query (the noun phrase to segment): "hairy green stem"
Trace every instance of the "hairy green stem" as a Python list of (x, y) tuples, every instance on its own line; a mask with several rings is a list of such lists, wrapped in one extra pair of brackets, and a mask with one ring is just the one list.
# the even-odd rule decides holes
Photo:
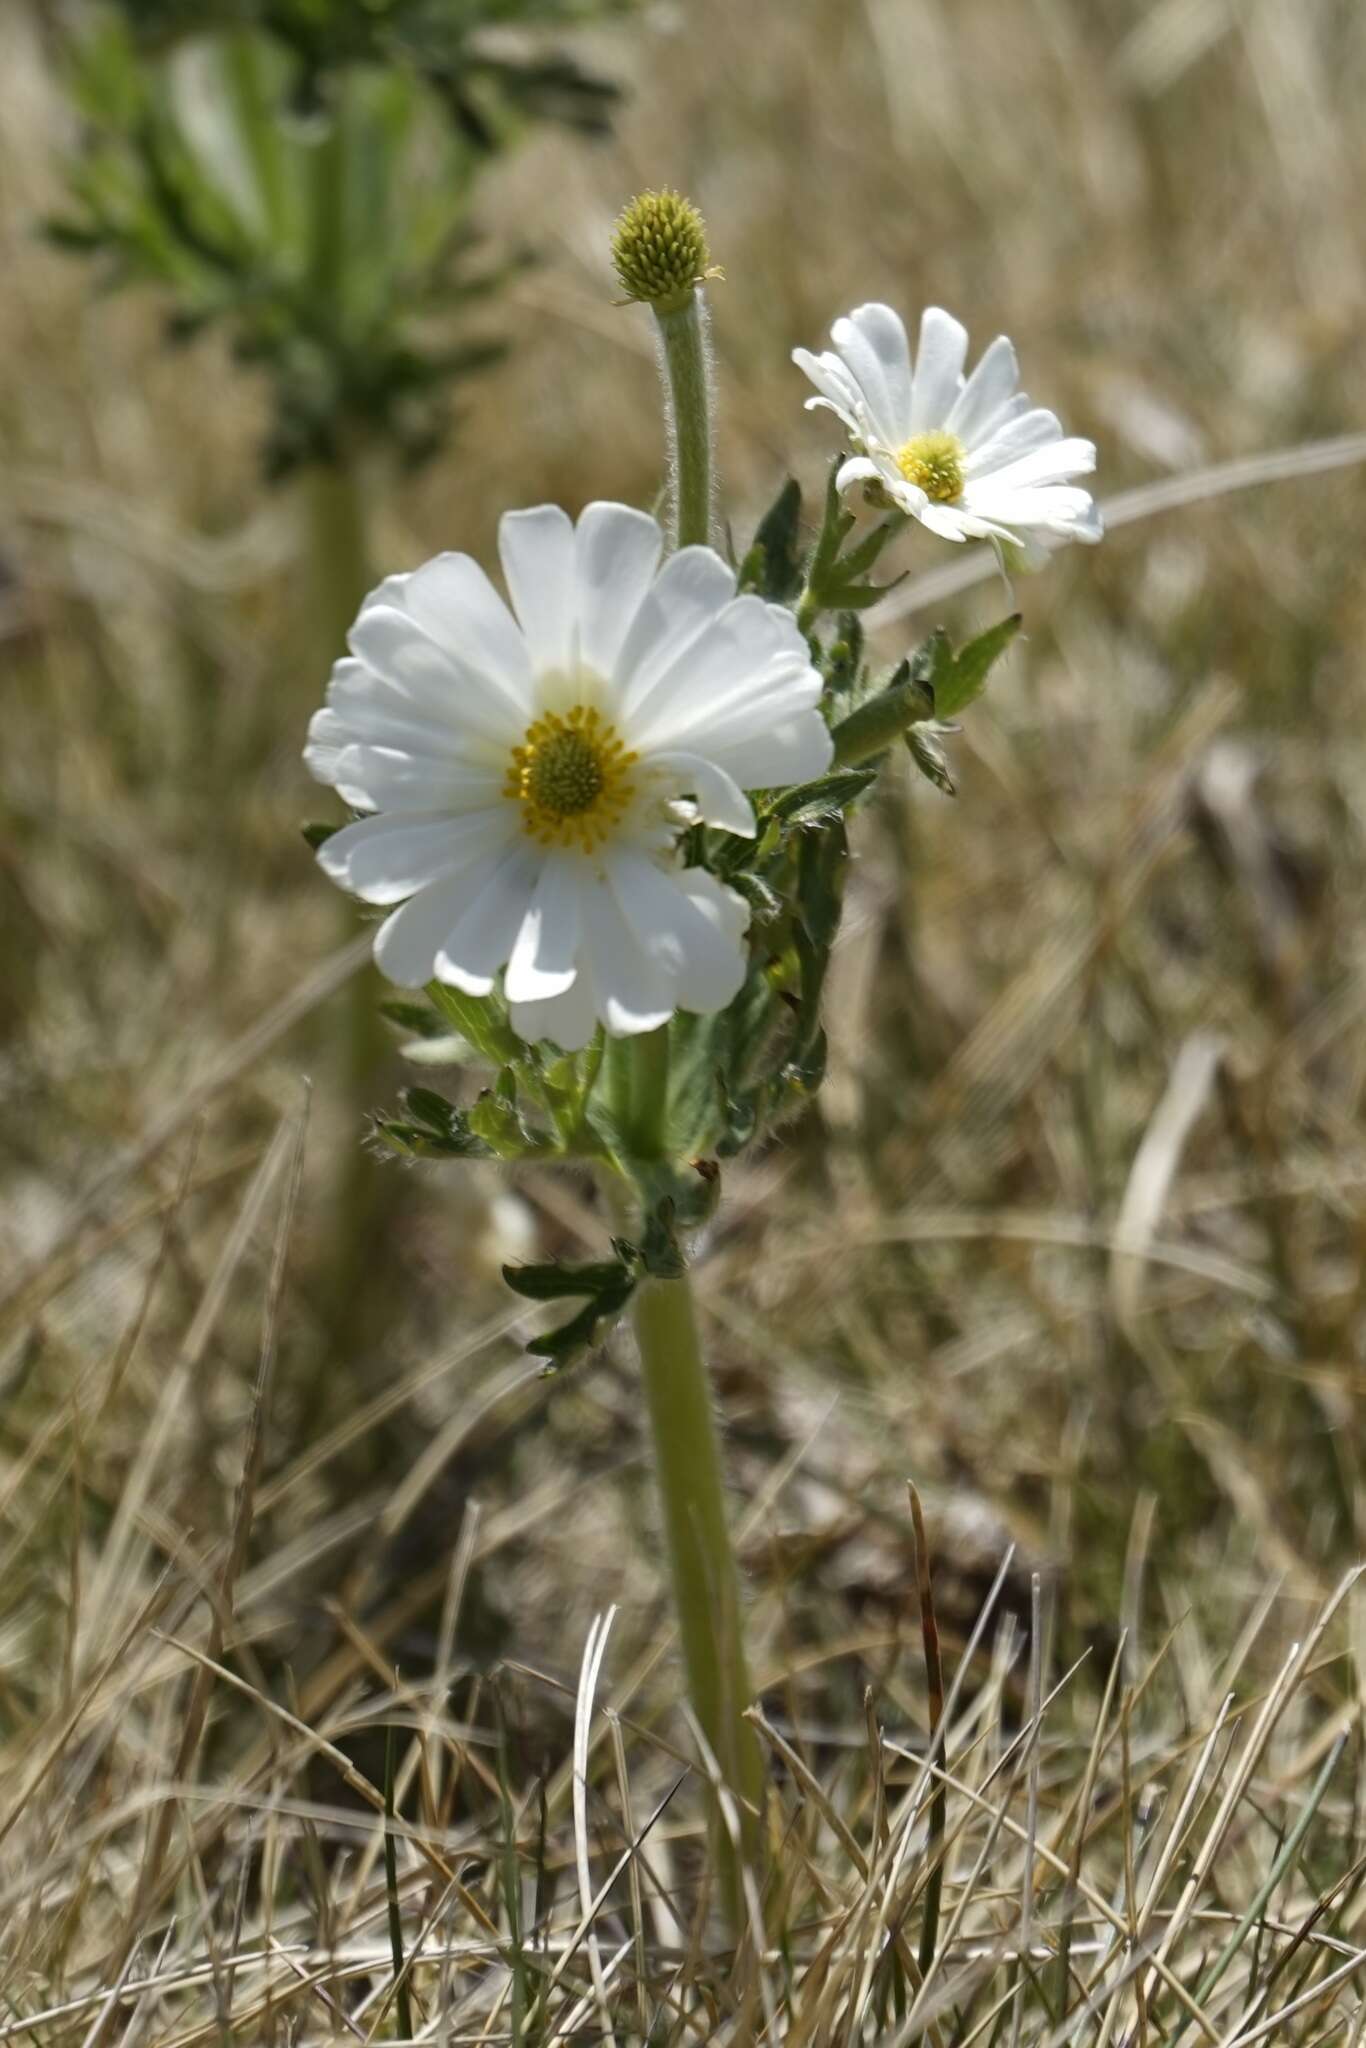
[(739, 1580), (727, 1525), (719, 1442), (690, 1281), (684, 1278), (646, 1280), (635, 1293), (633, 1316), (652, 1437), (675, 1606), (688, 1691), (694, 1715), (738, 1811), (738, 1846), (713, 1801), (712, 1838), (722, 1903), (737, 1938), (745, 1923), (740, 1867), (757, 1859), (765, 1775), (756, 1732), (744, 1714), (753, 1697), (744, 1649)]
[[(746, 1923), (741, 1868), (756, 1861), (765, 1775), (756, 1733), (744, 1715), (752, 1697), (743, 1641), (739, 1580), (726, 1517), (720, 1447), (689, 1277), (678, 1278), (645, 1278), (634, 1294), (632, 1314), (649, 1417), (685, 1674), (692, 1710), (734, 1811), (735, 1836), (717, 1797), (711, 1801), (713, 1852), (722, 1903), (737, 1940)], [(712, 413), (705, 302), (696, 289), (681, 306), (655, 311), (660, 333), (670, 447), (674, 546), (710, 543), (713, 530)], [(611, 1083), (615, 1110), (627, 1150), (643, 1166), (668, 1159), (669, 1030), (667, 1025), (612, 1049)]]
[[(711, 1803), (713, 1855), (724, 1910), (737, 1939), (746, 1924), (740, 1867), (757, 1859), (765, 1773), (757, 1736), (744, 1715), (752, 1697), (744, 1646), (739, 1580), (727, 1524), (720, 1448), (707, 1369), (702, 1355), (691, 1283), (686, 1273), (675, 1279), (646, 1279), (635, 1292), (632, 1313), (650, 1425), (665, 1539), (688, 1692), (694, 1715), (737, 1811), (738, 1844), (714, 1798)], [(632, 1152), (644, 1162), (667, 1157), (668, 1026), (621, 1045), (629, 1063), (631, 1087), (625, 1104)]]
[(712, 532), (713, 472), (712, 412), (706, 306), (700, 289), (695, 289), (680, 309), (656, 312), (661, 341), (666, 389), (673, 491), (673, 539), (675, 547), (710, 543)]

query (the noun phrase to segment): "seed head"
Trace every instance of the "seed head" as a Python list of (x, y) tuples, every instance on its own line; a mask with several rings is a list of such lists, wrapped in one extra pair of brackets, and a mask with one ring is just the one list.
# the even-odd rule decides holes
[(629, 299), (648, 303), (659, 313), (676, 312), (687, 304), (695, 287), (709, 274), (705, 223), (698, 209), (677, 191), (646, 191), (632, 199), (617, 218), (611, 251), (617, 275)]

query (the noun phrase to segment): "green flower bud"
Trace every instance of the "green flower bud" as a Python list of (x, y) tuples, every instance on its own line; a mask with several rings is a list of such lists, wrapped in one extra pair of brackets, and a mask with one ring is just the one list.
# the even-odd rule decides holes
[(622, 210), (613, 233), (612, 254), (617, 275), (628, 299), (649, 303), (660, 314), (676, 312), (689, 303), (695, 287), (710, 275), (705, 224), (699, 210), (678, 192), (667, 189), (640, 193)]

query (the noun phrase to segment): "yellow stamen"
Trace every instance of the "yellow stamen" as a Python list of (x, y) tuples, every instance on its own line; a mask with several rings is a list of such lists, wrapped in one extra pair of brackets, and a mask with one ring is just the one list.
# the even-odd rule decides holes
[(929, 499), (937, 503), (951, 502), (961, 494), (964, 482), (963, 466), (966, 452), (961, 442), (953, 435), (940, 430), (932, 430), (913, 437), (896, 452), (897, 465), (906, 481), (924, 491)]
[(527, 728), (522, 744), (512, 750), (503, 795), (521, 805), (523, 830), (540, 845), (593, 852), (611, 836), (634, 799), (635, 791), (630, 771), (639, 757), (625, 748), (611, 725), (603, 722), (597, 710), (577, 703), (565, 716), (549, 711)]

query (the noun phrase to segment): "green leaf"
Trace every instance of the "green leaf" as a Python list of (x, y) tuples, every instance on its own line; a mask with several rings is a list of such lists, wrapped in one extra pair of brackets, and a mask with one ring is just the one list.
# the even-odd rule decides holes
[(490, 1158), (490, 1147), (471, 1128), (465, 1113), (434, 1090), (417, 1087), (405, 1090), (400, 1098), (405, 1117), (377, 1119), (374, 1129), (394, 1149), (410, 1157)]
[(788, 788), (765, 808), (765, 818), (790, 826), (799, 826), (820, 823), (842, 815), (876, 781), (876, 770), (851, 768), (838, 770), (810, 782)]
[(540, 1301), (582, 1297), (595, 1297), (618, 1288), (624, 1274), (630, 1277), (623, 1259), (618, 1259), (572, 1264), (556, 1262), (515, 1266), (505, 1265), (502, 1269), (504, 1281), (514, 1292), (526, 1299)]
[(936, 718), (951, 718), (968, 706), (983, 690), (993, 665), (1015, 640), (1022, 623), (1021, 614), (1013, 614), (972, 640), (955, 656), (949, 653), (947, 641), (938, 636), (930, 679), (934, 695), (934, 710)]
[(630, 1301), (641, 1270), (641, 1254), (624, 1240), (614, 1240), (614, 1259), (571, 1265), (555, 1262), (540, 1265), (504, 1266), (502, 1275), (510, 1288), (525, 1300), (548, 1301), (586, 1297), (584, 1307), (562, 1325), (533, 1339), (526, 1348), (533, 1355), (546, 1357), (557, 1370), (577, 1354), (603, 1341)]
[(727, 871), (726, 880), (744, 898), (751, 908), (753, 923), (760, 925), (773, 922), (783, 913), (783, 900), (764, 876), (744, 868)]
[(847, 857), (847, 841), (841, 825), (835, 825), (820, 833), (809, 835), (802, 841), (798, 860), (797, 901), (800, 918), (806, 933), (816, 946), (828, 950), (837, 932), (842, 908), (843, 878)]
[(760, 522), (739, 573), (739, 588), (756, 590), (768, 601), (788, 604), (801, 589), (803, 577), (803, 553), (800, 543), (802, 500), (801, 487), (794, 477), (787, 480)]
[(526, 1125), (514, 1099), (500, 1090), (484, 1090), (467, 1113), (468, 1128), (502, 1160), (524, 1159), (544, 1155), (553, 1148), (545, 1138), (539, 1136)]
[(305, 822), (300, 828), (302, 838), (309, 847), (315, 851), (343, 827), (340, 824), (320, 821)]
[(413, 1032), (424, 1039), (443, 1039), (449, 1036), (448, 1027), (435, 1011), (421, 1004), (398, 999), (380, 1001), (378, 1008), (384, 1017), (402, 1028)]
[(840, 616), (838, 623), (838, 636), (826, 649), (823, 660), (823, 670), (827, 691), (833, 696), (844, 696), (855, 690), (861, 674), (866, 636), (861, 619), (854, 610)]
[(427, 985), (426, 993), (448, 1024), (464, 1037), (480, 1056), (500, 1068), (524, 1058), (527, 1050), (512, 1028), (500, 1000), (495, 997), (474, 997), (444, 983), (433, 981)]

